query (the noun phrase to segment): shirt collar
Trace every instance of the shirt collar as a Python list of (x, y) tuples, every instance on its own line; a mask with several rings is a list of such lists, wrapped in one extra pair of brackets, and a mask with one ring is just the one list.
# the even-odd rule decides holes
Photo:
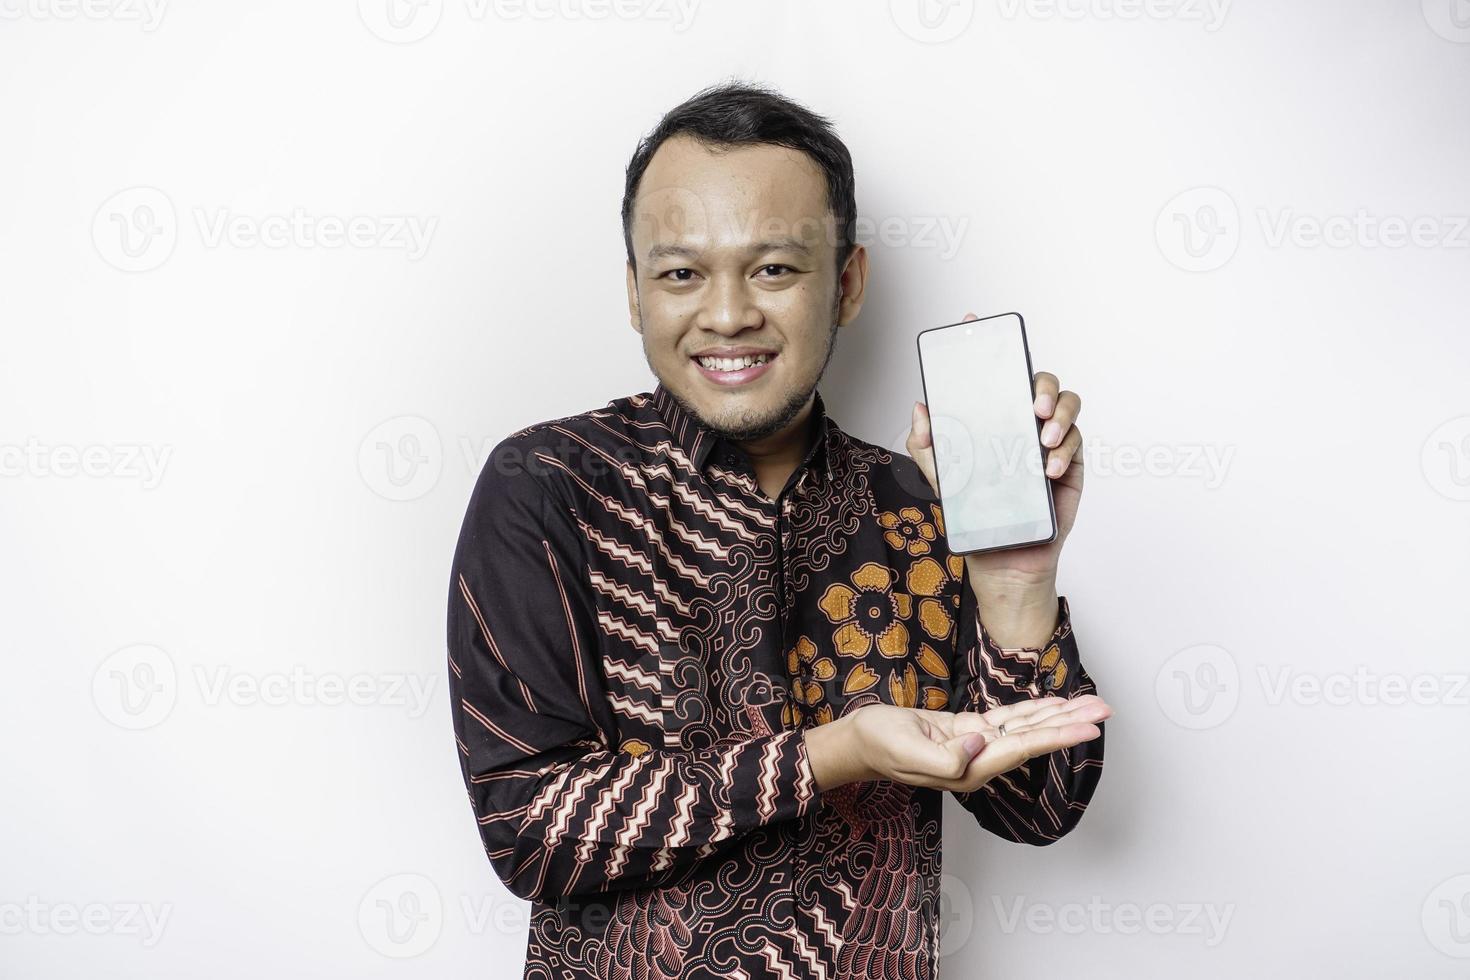
[[(717, 433), (680, 405), (660, 381), (654, 388), (651, 398), (653, 405), (669, 429), (674, 442), (689, 458), (693, 466), (702, 473), (713, 451), (723, 440)], [(816, 422), (816, 436), (802, 464), (821, 471), (830, 480), (832, 476), (832, 460), (831, 443), (836, 427), (828, 414), (820, 391), (814, 391), (813, 411)]]

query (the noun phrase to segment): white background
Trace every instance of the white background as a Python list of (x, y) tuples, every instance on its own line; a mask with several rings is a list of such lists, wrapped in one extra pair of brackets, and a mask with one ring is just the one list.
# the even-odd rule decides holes
[[(1464, 626), (1470, 518), (1470, 230), (1470, 4), (1419, 0), (1148, 0), (809, 2), (630, 2), (615, 8), (432, 0), (394, 27), (383, 3), (0, 0), (0, 464), (0, 753), (0, 973), (7, 977), (519, 977), (527, 909), (495, 880), (476, 835), (449, 723), (443, 638), (450, 552), (483, 453), (510, 430), (653, 387), (626, 313), (619, 204), (626, 159), (661, 112), (728, 75), (765, 81), (831, 117), (852, 150), (873, 257), (869, 304), (842, 341), (822, 389), (836, 420), (855, 435), (901, 450), (918, 381), (913, 334), (968, 313), (1024, 312), (1037, 364), (1083, 395), (1089, 483), (1062, 570), (1086, 665), (1114, 708), (1101, 787), (1077, 831), (1045, 850), (1002, 843), (947, 803), (945, 976), (1463, 976), (1470, 968), (1470, 787), (1463, 762), (1470, 718)], [(316, 235), (355, 218), (359, 243), (325, 247)], [(249, 235), (296, 213), (301, 227), (267, 246)]]

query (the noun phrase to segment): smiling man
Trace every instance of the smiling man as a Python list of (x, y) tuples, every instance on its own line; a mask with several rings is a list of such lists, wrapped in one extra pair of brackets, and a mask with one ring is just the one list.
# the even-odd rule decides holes
[(939, 953), (942, 798), (947, 790), (988, 831), (1016, 842), (1047, 845), (1076, 827), (1101, 775), (1104, 721), (1111, 713), (1080, 662), (1066, 599), (1056, 593), (1057, 562), (1083, 488), (1077, 396), (1044, 371), (1034, 378), (1059, 531), (1053, 543), (965, 557), (948, 553), (925, 410), (915, 403), (906, 456), (844, 433), (817, 391), (840, 331), (859, 317), (870, 264), (855, 236), (854, 180), (849, 153), (825, 120), (766, 88), (734, 83), (708, 89), (671, 111), (639, 145), (628, 167), (623, 211), (630, 317), (657, 385), (586, 412), (521, 428), (498, 443), (473, 490), (454, 558), (447, 618), (451, 701), (462, 770), (488, 859), (508, 889), (533, 903), (524, 976), (550, 978), (934, 977)]

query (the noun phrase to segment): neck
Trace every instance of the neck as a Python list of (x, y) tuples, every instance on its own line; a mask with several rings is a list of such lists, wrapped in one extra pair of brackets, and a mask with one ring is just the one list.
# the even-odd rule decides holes
[(815, 420), (814, 399), (810, 397), (797, 416), (781, 430), (765, 438), (737, 443), (751, 459), (761, 486), (766, 495), (774, 499), (807, 454), (816, 435), (813, 426)]
[(771, 463), (788, 459), (794, 464), (799, 463), (810, 446), (814, 435), (812, 428), (814, 417), (814, 399), (810, 397), (794, 419), (778, 432), (763, 438), (737, 443), (755, 463)]

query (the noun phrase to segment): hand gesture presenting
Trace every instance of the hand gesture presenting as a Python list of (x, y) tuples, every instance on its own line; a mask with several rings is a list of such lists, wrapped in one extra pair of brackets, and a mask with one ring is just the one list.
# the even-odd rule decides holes
[(1111, 709), (1099, 696), (1089, 694), (1071, 698), (1049, 697), (1018, 702), (983, 712), (952, 712), (869, 703), (834, 722), (807, 730), (806, 739), (818, 787), (823, 790), (858, 780), (887, 779), (912, 785), (971, 793), (996, 776), (1015, 768), (1033, 758), (1101, 736), (1097, 723), (1111, 716)]

